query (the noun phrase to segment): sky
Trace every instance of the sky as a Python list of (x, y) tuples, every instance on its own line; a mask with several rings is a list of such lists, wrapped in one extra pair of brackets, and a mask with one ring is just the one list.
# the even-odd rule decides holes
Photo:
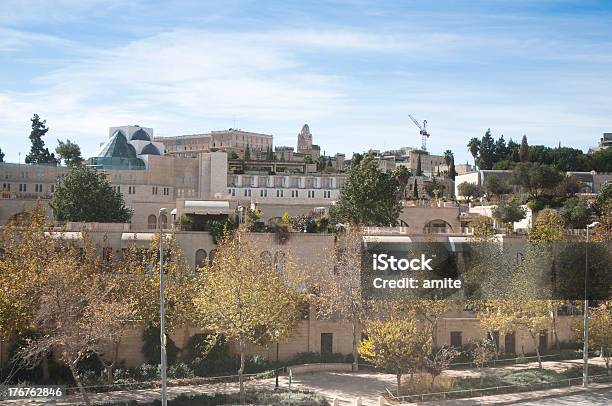
[(85, 157), (90, 157), (108, 137), (108, 127), (133, 124), (154, 128), (155, 136), (172, 136), (233, 128), (275, 135), (275, 145), (295, 146), (301, 126), (308, 122), (315, 141), (328, 155), (421, 145), (420, 135), (407, 114), (428, 122), (428, 151), (438, 153), (451, 149), (458, 163), (468, 160), (467, 141), (491, 128), (493, 135), (518, 140), (526, 133), (530, 144), (574, 146), (586, 150), (612, 129), (612, 2), (583, 0), (439, 1), (244, 1), (0, 0), (0, 147), (10, 162), (22, 161), (29, 150), (30, 118), (34, 112), (46, 119), (50, 130), (44, 141), (53, 151), (58, 139), (78, 142)]

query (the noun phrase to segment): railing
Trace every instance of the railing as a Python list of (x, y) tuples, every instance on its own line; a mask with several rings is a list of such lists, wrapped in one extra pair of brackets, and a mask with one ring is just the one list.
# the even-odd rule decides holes
[[(448, 399), (465, 398), (498, 394), (503, 393), (513, 393), (565, 387), (582, 384), (582, 376), (575, 378), (567, 378), (556, 381), (526, 384), (506, 385), (502, 385), (485, 388), (476, 388), (450, 391), (398, 396), (393, 395), (387, 388), (388, 396), (395, 401), (400, 402), (421, 402)], [(605, 374), (601, 375), (588, 376), (588, 382), (593, 383), (612, 382), (612, 375)]]
[(32, 200), (39, 199), (51, 199), (52, 195), (45, 193), (40, 193), (18, 192), (10, 192), (4, 191), (0, 193), (0, 199), (28, 199)]

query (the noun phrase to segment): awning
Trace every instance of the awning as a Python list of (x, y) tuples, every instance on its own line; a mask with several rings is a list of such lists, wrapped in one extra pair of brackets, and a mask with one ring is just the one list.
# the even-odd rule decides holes
[(197, 200), (195, 201), (185, 201), (184, 213), (189, 214), (232, 214), (233, 210), (230, 207), (229, 201), (221, 200)]
[(80, 232), (66, 231), (68, 232), (45, 232), (45, 235), (49, 236), (53, 239), (72, 240), (82, 240), (83, 238), (82, 233)]
[(134, 243), (137, 247), (148, 247), (155, 236), (155, 233), (122, 233), (121, 240), (121, 248), (127, 248)]

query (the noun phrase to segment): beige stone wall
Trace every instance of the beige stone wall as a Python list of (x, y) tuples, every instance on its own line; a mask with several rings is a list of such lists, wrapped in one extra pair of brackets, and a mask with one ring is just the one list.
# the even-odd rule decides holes
[(461, 226), (459, 216), (459, 207), (446, 207), (424, 206), (414, 206), (410, 207), (405, 207), (400, 215), (400, 220), (404, 222), (408, 225), (408, 234), (423, 234), (427, 223), (433, 220), (443, 220), (451, 227), (453, 233), (461, 233)]

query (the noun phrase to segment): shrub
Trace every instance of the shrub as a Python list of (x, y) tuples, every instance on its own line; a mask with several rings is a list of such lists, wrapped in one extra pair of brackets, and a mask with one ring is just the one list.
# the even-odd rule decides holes
[(194, 378), (194, 372), (188, 365), (183, 362), (178, 363), (173, 365), (168, 368), (168, 377), (173, 379), (190, 378)]
[(136, 371), (136, 378), (141, 381), (149, 381), (154, 380), (159, 378), (161, 374), (160, 365), (146, 364), (142, 364)]
[(207, 334), (195, 334), (189, 340), (185, 347), (183, 360), (193, 369), (196, 376), (209, 376), (214, 375), (235, 374), (239, 366), (238, 359), (230, 354), (229, 347), (226, 340), (223, 336), (218, 337), (210, 349), (210, 340), (215, 338)]
[[(146, 363), (156, 365), (160, 363), (161, 359), (160, 333), (160, 329), (157, 327), (149, 326), (143, 332), (143, 344), (141, 348), (141, 351), (145, 359)], [(172, 339), (167, 335), (166, 353), (168, 365), (171, 365), (175, 363), (179, 352), (179, 350)]]

